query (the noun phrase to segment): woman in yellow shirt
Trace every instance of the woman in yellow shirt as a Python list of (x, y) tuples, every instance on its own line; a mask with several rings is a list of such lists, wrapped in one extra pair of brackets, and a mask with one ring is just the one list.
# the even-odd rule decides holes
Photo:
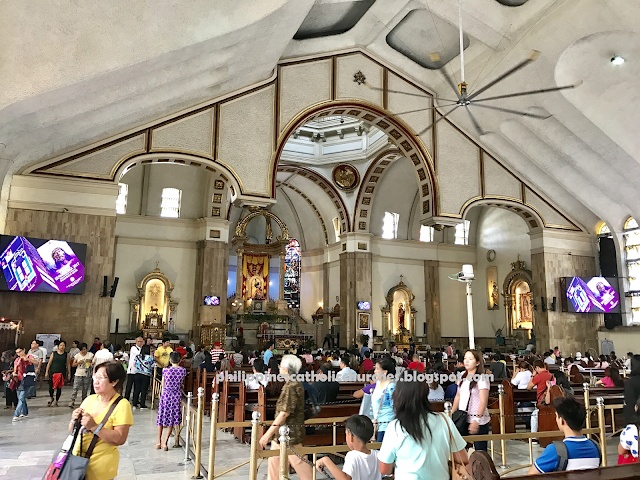
[(101, 428), (99, 427), (112, 403), (119, 398), (125, 378), (125, 371), (119, 363), (111, 361), (100, 364), (94, 372), (93, 379), (95, 394), (87, 397), (73, 413), (68, 432), (72, 433), (75, 421), (80, 419), (82, 426), (82, 452), (80, 452), (80, 442), (76, 441), (73, 454), (77, 456), (85, 454), (95, 434), (99, 439), (90, 458), (86, 474), (86, 480), (109, 480), (115, 478), (118, 470), (119, 458), (118, 446), (122, 445), (126, 442), (130, 427), (133, 423), (131, 404), (125, 398), (121, 399), (110, 416)]

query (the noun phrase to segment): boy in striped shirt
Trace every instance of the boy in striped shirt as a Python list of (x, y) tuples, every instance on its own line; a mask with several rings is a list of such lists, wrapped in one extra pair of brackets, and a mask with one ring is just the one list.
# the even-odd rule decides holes
[(600, 467), (600, 451), (594, 442), (582, 435), (582, 430), (586, 414), (585, 408), (573, 398), (560, 397), (553, 401), (553, 405), (556, 410), (556, 422), (559, 430), (563, 432), (565, 437), (562, 442), (555, 442), (547, 446), (540, 457), (536, 460), (530, 469), (527, 475), (533, 475), (557, 471), (582, 470)]

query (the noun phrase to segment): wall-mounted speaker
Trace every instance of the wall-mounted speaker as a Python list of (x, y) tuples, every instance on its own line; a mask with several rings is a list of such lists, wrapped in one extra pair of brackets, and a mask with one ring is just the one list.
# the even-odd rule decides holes
[(112, 286), (111, 285), (110, 297), (114, 297), (115, 296), (119, 280), (119, 277), (115, 277)]
[(427, 331), (427, 322), (423, 322), (423, 335), (425, 335), (426, 337)]
[(107, 295), (108, 282), (108, 278), (109, 277), (105, 276), (103, 278), (103, 287), (102, 292), (100, 296), (102, 297), (106, 297)]
[(546, 302), (546, 298), (545, 297), (541, 297), (541, 308), (542, 312), (546, 312), (547, 308)]
[(555, 297), (553, 297), (552, 302), (550, 306), (550, 311), (555, 312), (556, 310), (557, 302), (557, 298)]
[(119, 318), (116, 318), (115, 325), (115, 333), (117, 334), (119, 330)]
[(622, 321), (622, 313), (604, 313), (604, 319), (605, 327), (610, 330), (614, 329), (617, 326), (622, 326), (623, 322)]

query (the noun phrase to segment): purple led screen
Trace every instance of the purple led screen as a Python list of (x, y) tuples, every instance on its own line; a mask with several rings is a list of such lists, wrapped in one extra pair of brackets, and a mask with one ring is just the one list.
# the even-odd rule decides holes
[(585, 313), (612, 313), (620, 311), (620, 299), (619, 294), (613, 284), (617, 287), (618, 283), (617, 278), (593, 277), (569, 277), (567, 280), (567, 288), (566, 295), (569, 300), (568, 305), (568, 312)]
[(70, 293), (79, 294), (83, 293), (84, 287), (86, 245), (57, 240), (50, 240), (7, 236), (1, 235), (0, 240), (0, 265), (3, 274), (0, 278), (0, 290), (8, 291)]

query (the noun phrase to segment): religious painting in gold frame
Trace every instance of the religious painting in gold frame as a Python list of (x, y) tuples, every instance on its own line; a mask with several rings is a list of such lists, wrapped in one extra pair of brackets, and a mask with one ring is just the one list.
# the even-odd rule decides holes
[(487, 288), (487, 304), (488, 310), (498, 310), (499, 308), (498, 274), (497, 268), (496, 266), (492, 266), (486, 268)]
[(370, 315), (369, 313), (358, 312), (358, 328), (361, 329), (365, 330), (369, 329)]

